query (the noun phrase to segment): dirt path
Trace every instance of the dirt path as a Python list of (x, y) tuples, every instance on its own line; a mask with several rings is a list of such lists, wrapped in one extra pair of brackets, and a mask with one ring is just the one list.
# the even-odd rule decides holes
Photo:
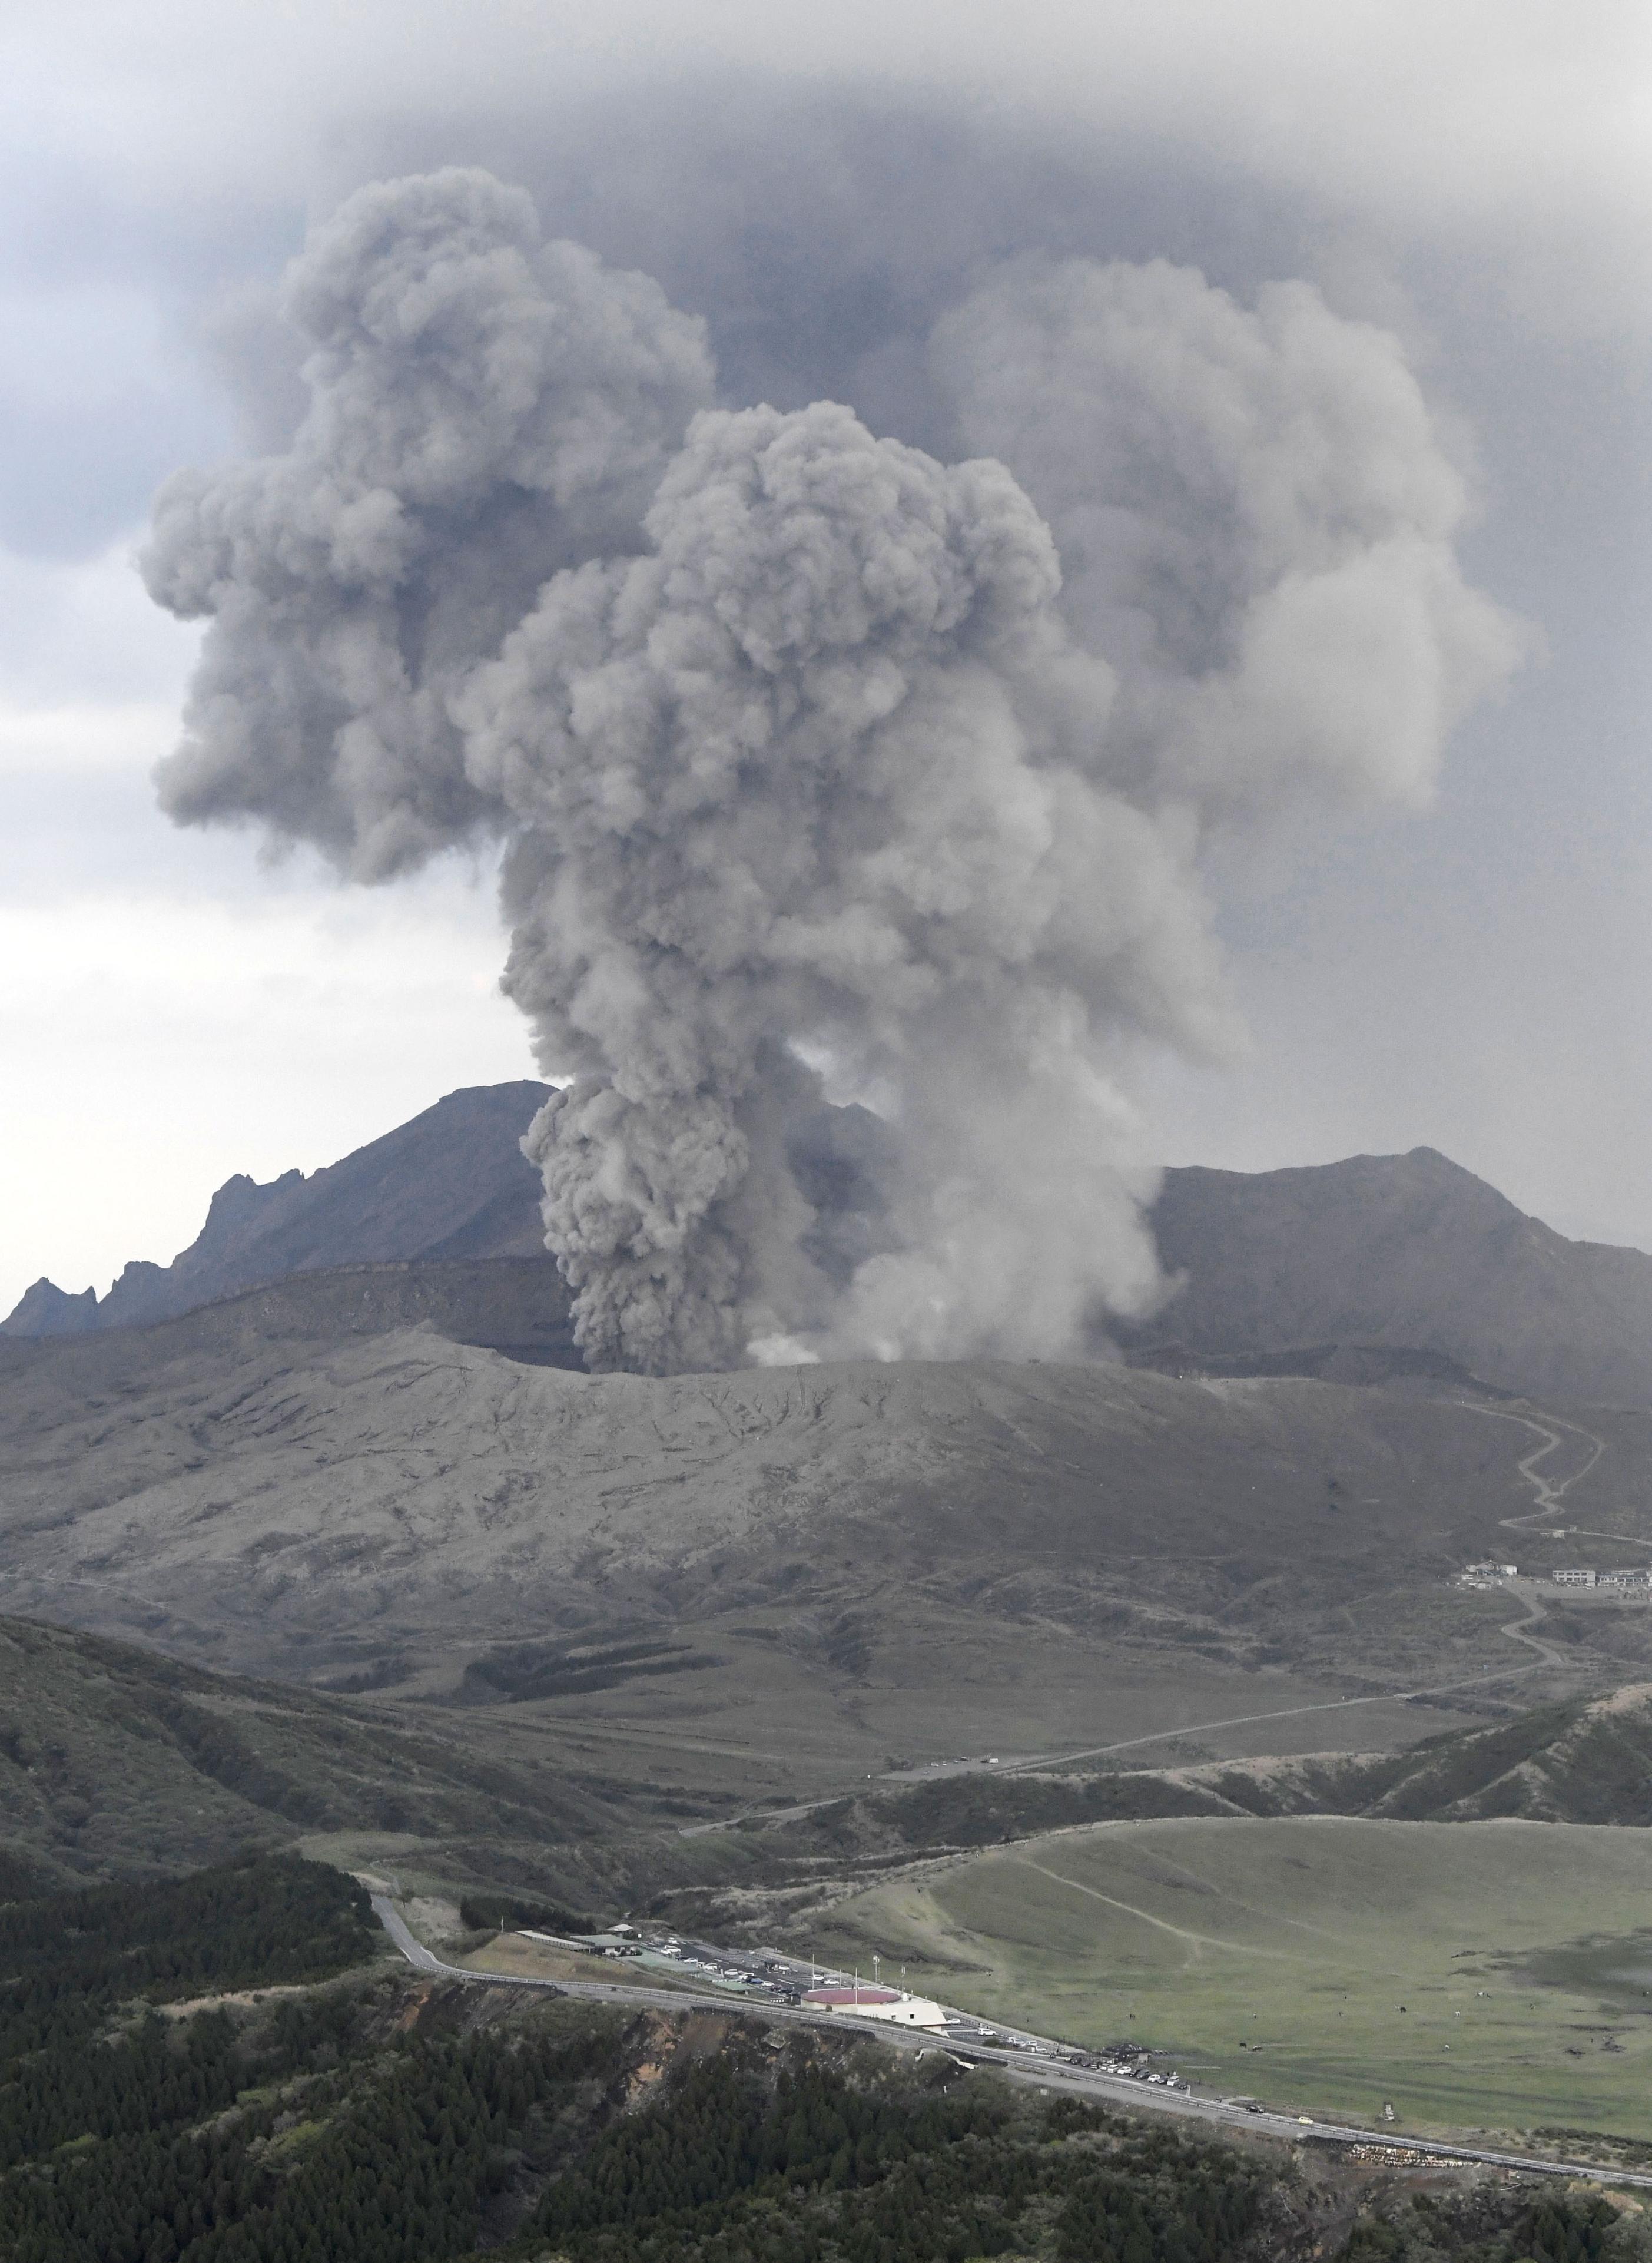
[(1564, 1667), (1571, 1661), (1550, 1645), (1524, 1630), (1541, 1622), (1546, 1615), (1544, 1603), (1534, 1597), (1528, 1600), (1524, 1617), (1503, 1624), (1499, 1632), (1538, 1652), (1544, 1662), (1551, 1667)]
[[(1454, 1404), (1491, 1419), (1515, 1422), (1536, 1435), (1543, 1442), (1517, 1464), (1519, 1476), (1533, 1488), (1537, 1504), (1532, 1510), (1498, 1521), (1504, 1528), (1519, 1530), (1557, 1511), (1570, 1488), (1592, 1470), (1605, 1450), (1605, 1442), (1581, 1426), (1545, 1413), (1541, 1420), (1459, 1399)], [(1568, 1478), (1554, 1481), (1546, 1477), (1538, 1465), (1556, 1451), (1568, 1435), (1586, 1440), (1593, 1451)], [(1624, 1537), (1618, 1534), (1595, 1536)]]
[[(960, 1768), (951, 1773), (988, 1773), (999, 1776), (1039, 1771), (1184, 1737), (1333, 1710), (1340, 1711), (1364, 1705), (1393, 1704), (1439, 1696), (1506, 1680), (1536, 1670), (1534, 1667), (1518, 1667), (1504, 1670), (1489, 1669), (1446, 1683), (1326, 1700), (1249, 1716), (1233, 1717), (1172, 1727), (1082, 1750), (1022, 1758), (993, 1768)], [(1559, 1662), (1542, 1645), (1536, 1645), (1548, 1662)]]
[(1056, 1871), (1022, 1855), (1011, 1857), (1016, 1863), (1078, 1893), (1103, 1903), (1191, 1945), (1194, 1962), (1200, 1958), (1207, 1947), (1231, 1953), (1277, 1961), (1301, 1962), (1288, 1952), (1252, 1944), (1241, 1943), (1191, 1931)]

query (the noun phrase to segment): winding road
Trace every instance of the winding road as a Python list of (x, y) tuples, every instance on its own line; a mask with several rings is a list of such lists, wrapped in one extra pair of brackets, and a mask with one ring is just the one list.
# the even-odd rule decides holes
[[(1519, 1475), (1533, 1488), (1537, 1505), (1531, 1510), (1498, 1521), (1504, 1529), (1523, 1530), (1557, 1511), (1569, 1490), (1591, 1471), (1605, 1450), (1605, 1442), (1577, 1423), (1567, 1421), (1541, 1409), (1536, 1414), (1518, 1414), (1506, 1410), (1491, 1408), (1464, 1399), (1453, 1402), (1464, 1409), (1492, 1419), (1515, 1422), (1537, 1435), (1543, 1442), (1517, 1464)], [(1585, 1440), (1592, 1450), (1584, 1461), (1565, 1479), (1555, 1481), (1547, 1479), (1538, 1465), (1557, 1450), (1567, 1435)], [(1620, 1541), (1625, 1544), (1652, 1548), (1652, 1542), (1618, 1533), (1574, 1526), (1573, 1531)]]
[[(696, 2009), (776, 2024), (854, 2029), (891, 2048), (909, 2051), (941, 2049), (963, 2064), (992, 2064), (1012, 2079), (1088, 2096), (1104, 2103), (1167, 2114), (1218, 2127), (1259, 2130), (1294, 2143), (1310, 2139), (1334, 2145), (1368, 2146), (1552, 2176), (1577, 2177), (1652, 2190), (1652, 2173), (1609, 2170), (1592, 2164), (1434, 2142), (1403, 2133), (1248, 2108), (1071, 2065), (1055, 2057), (1037, 2057), (984, 2045), (937, 2042), (933, 2031), (903, 2030), (838, 2012), (816, 2012), (797, 2006), (737, 2005), (725, 1996), (616, 1983), (537, 1979), (482, 1972), (446, 1963), (416, 1939), (388, 1896), (372, 1893), (372, 1906), (391, 1941), (411, 1965), (425, 1973), (472, 1985), (511, 1988), (670, 2012)], [(1049, 2038), (1035, 2038), (1050, 2053), (1064, 2047)]]

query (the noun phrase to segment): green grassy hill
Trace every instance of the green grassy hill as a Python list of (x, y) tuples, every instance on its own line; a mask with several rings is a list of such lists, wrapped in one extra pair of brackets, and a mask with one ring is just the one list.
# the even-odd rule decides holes
[(1338, 2111), (1369, 2118), (1392, 2100), (1403, 2127), (1514, 2129), (1566, 2123), (1652, 2137), (1652, 1835), (1638, 1830), (1507, 1821), (1444, 1825), (1321, 1817), (1260, 1820), (1198, 1818), (1118, 1824), (1035, 1840), (887, 1883), (841, 1905), (811, 1932), (822, 1954), (864, 1964), (872, 1951), (906, 1966), (909, 1983), (1008, 2021), (1021, 2021), (1093, 2046), (1121, 2037), (1168, 2054), (1186, 2073), (1292, 2111)]

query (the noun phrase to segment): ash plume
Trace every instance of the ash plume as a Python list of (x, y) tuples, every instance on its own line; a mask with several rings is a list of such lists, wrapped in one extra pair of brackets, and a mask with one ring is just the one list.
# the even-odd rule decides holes
[(1468, 509), (1464, 480), (1437, 444), (1421, 390), (1392, 334), (1335, 315), (1309, 284), (1267, 285), (1249, 310), (1188, 267), (1073, 259), (1014, 262), (935, 325), (930, 364), (955, 406), (964, 445), (1006, 459), (1053, 527), (1064, 562), (1063, 612), (1086, 645), (1111, 659), (1120, 676), (1112, 759), (1154, 798), (1179, 798), (1222, 827), (1272, 821), (1294, 805), (1421, 804), (1432, 791), (1446, 735), (1465, 712), (1505, 679), (1519, 655), (1511, 623), (1463, 581), (1452, 546)]
[[(449, 171), (364, 190), (315, 233), (286, 281), (287, 317), (308, 336), (308, 411), (286, 453), (174, 481), (160, 499), (147, 575), (162, 604), (211, 620), (180, 750), (161, 771), (162, 802), (182, 821), (250, 821), (376, 880), (473, 837), (500, 837), (511, 944), (505, 980), (558, 1091), (523, 1143), (544, 1173), (547, 1240), (570, 1283), (588, 1363), (657, 1372), (826, 1356), (1059, 1356), (1100, 1315), (1147, 1309), (1159, 1285), (1142, 1207), (1153, 1185), (1121, 1066), (1143, 1040), (1217, 1053), (1237, 1038), (1197, 863), (1208, 831), (1308, 801), (1416, 798), (1455, 713), (1508, 667), (1509, 631), (1458, 575), (1450, 542), (1464, 499), (1393, 340), (1333, 316), (1306, 286), (1282, 286), (1248, 313), (1187, 270), (1074, 263), (992, 275), (936, 329), (930, 365), (977, 458), (953, 465), (870, 430), (848, 406), (715, 408), (703, 333), (648, 280), (541, 237), (530, 202), (481, 173)], [(834, 1264), (799, 1159), (826, 1098), (862, 1100), (895, 1135), (863, 1145), (876, 1230)]]
[(674, 310), (647, 277), (614, 272), (577, 244), (544, 242), (531, 199), (481, 172), (456, 169), (360, 191), (317, 230), (286, 277), (282, 311), (305, 339), (309, 408), (286, 454), (174, 477), (158, 496), (144, 572), (151, 595), (177, 615), (214, 620), (191, 694), (184, 744), (158, 773), (162, 806), (179, 821), (259, 821), (282, 839), (312, 841), (361, 879), (391, 876), (488, 824), (494, 813), (468, 782), (447, 698), (524, 612), (557, 568), (638, 541), (642, 513), (692, 414), (711, 399), (712, 379), (701, 323)]

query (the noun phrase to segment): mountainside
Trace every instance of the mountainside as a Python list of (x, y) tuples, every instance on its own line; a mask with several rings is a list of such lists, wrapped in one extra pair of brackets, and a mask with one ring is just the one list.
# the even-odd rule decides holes
[(386, 1135), (307, 1177), (295, 1169), (261, 1187), (244, 1175), (231, 1178), (213, 1196), (200, 1235), (169, 1266), (133, 1261), (100, 1302), (90, 1291), (69, 1296), (47, 1280), (35, 1283), (0, 1329), (0, 1334), (37, 1336), (136, 1325), (170, 1318), (244, 1289), (314, 1269), (399, 1261), (534, 1258), (547, 1265), (538, 1214), (538, 1176), (517, 1145), (550, 1088), (530, 1081), (458, 1090)]
[(884, 1782), (771, 1826), (764, 1837), (776, 1848), (830, 1852), (841, 1860), (869, 1856), (922, 1856), (1100, 1822), (1188, 1815), (1262, 1817), (1334, 1814), (1404, 1820), (1484, 1820), (1504, 1816), (1581, 1825), (1652, 1825), (1652, 1685), (1631, 1683), (1600, 1698), (1524, 1710), (1490, 1725), (1432, 1737), (1396, 1753), (1331, 1753), (1179, 1768), (1117, 1768), (1107, 1772), (961, 1774), (914, 1783)]
[(133, 1646), (17, 1619), (0, 1618), (0, 1894), (17, 1872), (41, 1891), (60, 1882), (154, 1874), (223, 1858), (247, 1846), (288, 1844), (307, 1833), (357, 1831), (530, 1841), (585, 1837), (614, 1826), (614, 1812), (597, 1797), (494, 1737), (493, 1753), (441, 1732), (441, 1724), (295, 1689), (220, 1676)]
[[(1311, 1373), (1338, 1380), (1381, 1380), (1400, 1370), (1370, 1352), (1425, 1356), (1410, 1368), (1445, 1381), (1475, 1377), (1509, 1392), (1597, 1404), (1652, 1405), (1652, 1258), (1633, 1249), (1568, 1240), (1434, 1150), (1252, 1175), (1185, 1167), (1166, 1171), (1152, 1222), (1172, 1293), (1158, 1316), (1129, 1334), (1129, 1356), (1165, 1370)], [(28, 1338), (84, 1333), (170, 1318), (244, 1290), (317, 1269), (422, 1261), (532, 1260), (545, 1269), (545, 1299), (566, 1298), (543, 1247), (537, 1177), (517, 1142), (549, 1088), (529, 1081), (457, 1091), (396, 1131), (307, 1179), (296, 1170), (263, 1188), (238, 1176), (217, 1191), (199, 1237), (168, 1267), (133, 1262), (103, 1300), (38, 1282), (0, 1328), (0, 1335)], [(793, 1138), (792, 1164), (823, 1218), (812, 1254), (840, 1276), (876, 1243), (876, 1214), (862, 1160), (887, 1132), (862, 1110), (824, 1110)], [(466, 1340), (505, 1343), (510, 1322), (504, 1312)]]
[(249, 1355), (272, 1346), (334, 1343), (423, 1326), (445, 1341), (496, 1349), (523, 1363), (584, 1368), (572, 1334), (568, 1292), (554, 1266), (541, 1256), (364, 1264), (298, 1272), (197, 1307), (172, 1318), (126, 1329), (64, 1332), (0, 1340), (0, 1377), (54, 1373), (81, 1380), (68, 1386), (97, 1392), (105, 1373), (168, 1373), (183, 1380), (193, 1361)]
[[(748, 1796), (766, 1770), (827, 1784), (895, 1753), (1095, 1747), (1114, 1738), (1334, 1704), (1339, 1695), (1471, 1682), (1478, 1673), (1562, 1669), (1555, 1690), (1634, 1669), (1652, 1630), (1647, 1613), (1581, 1614), (1564, 1657), (1501, 1634), (1513, 1599), (1452, 1586), (1461, 1564), (1517, 1548), (1522, 1564), (1620, 1559), (1652, 1537), (1640, 1487), (1648, 1422), (1626, 1415), (1593, 1434), (1540, 1425), (1450, 1391), (1390, 1392), (1302, 1379), (1182, 1379), (1121, 1366), (850, 1365), (667, 1378), (586, 1375), (452, 1341), (433, 1319), (379, 1333), (284, 1334), (259, 1316), (358, 1276), (313, 1274), (163, 1325), (0, 1347), (0, 1591), (7, 1608), (157, 1644), (202, 1662), (316, 1681), (382, 1671), (404, 1692), (536, 1703), (646, 1739), (666, 1720), (718, 1751)], [(1550, 1479), (1587, 1467), (1567, 1506), (1609, 1536), (1582, 1542), (1504, 1529), (1533, 1511), (1535, 1483), (1516, 1465), (1549, 1442)], [(1400, 1711), (1337, 1729), (1342, 1748), (1413, 1734)], [(1328, 1726), (1317, 1720), (1286, 1742), (1208, 1744), (1199, 1753), (1318, 1749)], [(618, 1646), (595, 1678), (564, 1653), (600, 1638)]]
[[(1187, 1167), (1166, 1171), (1152, 1220), (1166, 1273), (1177, 1285), (1158, 1317), (1129, 1334), (1129, 1356), (1169, 1371), (1298, 1373), (1350, 1382), (1430, 1371), (1441, 1382), (1475, 1377), (1511, 1392), (1604, 1405), (1652, 1406), (1652, 1258), (1636, 1250), (1568, 1240), (1441, 1154), (1423, 1147), (1410, 1153), (1250, 1175)], [(35, 1339), (165, 1319), (248, 1289), (316, 1269), (422, 1261), (533, 1260), (547, 1275), (543, 1298), (566, 1300), (543, 1246), (537, 1177), (517, 1142), (548, 1088), (529, 1081), (457, 1091), (396, 1131), (307, 1179), (295, 1170), (263, 1188), (237, 1176), (214, 1195), (201, 1235), (169, 1267), (132, 1262), (103, 1300), (38, 1282), (0, 1328), (0, 1335)], [(824, 1110), (793, 1137), (792, 1163), (821, 1217), (812, 1254), (840, 1277), (877, 1243), (877, 1209), (862, 1162), (888, 1132), (862, 1109)], [(506, 1343), (510, 1324), (507, 1312), (470, 1324), (469, 1341)]]
[(653, 1621), (727, 1601), (927, 1578), (957, 1586), (1038, 1578), (1080, 1581), (1134, 1560), (1276, 1559), (1421, 1548), (1451, 1571), (1457, 1529), (1523, 1502), (1508, 1473), (1525, 1432), (1452, 1406), (1298, 1381), (1206, 1385), (1115, 1367), (860, 1364), (656, 1379), (526, 1366), (417, 1327), (343, 1341), (201, 1339), (228, 1306), (162, 1327), (12, 1350), (0, 1367), (0, 1522), (9, 1593), (51, 1592), (57, 1609), (83, 1617), (97, 1598), (141, 1628), (148, 1612), (223, 1630), (248, 1664), (386, 1622), (487, 1640), (638, 1614)]
[[(457, 1090), (398, 1129), (307, 1178), (294, 1169), (264, 1186), (238, 1174), (213, 1195), (201, 1233), (168, 1266), (132, 1261), (101, 1302), (91, 1290), (70, 1295), (46, 1278), (33, 1283), (0, 1327), (0, 1335), (32, 1339), (154, 1323), (302, 1273), (361, 1265), (481, 1263), (507, 1259), (537, 1263), (547, 1278), (540, 1297), (568, 1302), (544, 1244), (539, 1176), (521, 1153), (520, 1139), (551, 1088), (526, 1081)], [(855, 1106), (821, 1109), (792, 1127), (788, 1141), (790, 1166), (820, 1218), (809, 1244), (812, 1256), (836, 1278), (844, 1278), (877, 1246), (881, 1205), (867, 1166), (891, 1136), (879, 1119)], [(465, 1340), (503, 1343), (512, 1325), (508, 1308), (487, 1327)]]
[(1167, 1171), (1153, 1220), (1165, 1271), (1186, 1278), (1141, 1340), (1208, 1354), (1267, 1354), (1301, 1346), (1378, 1345), (1436, 1351), (1507, 1390), (1582, 1402), (1643, 1406), (1652, 1402), (1652, 1258), (1636, 1250), (1568, 1240), (1436, 1151), (1423, 1147), (1400, 1157), (1354, 1157), (1334, 1164), (1248, 1175), (1193, 1168)]
[[(737, 1803), (711, 1783), (672, 1791), (594, 1772), (580, 1736), (543, 1702), (553, 1678), (540, 1662), (539, 1691), (508, 1689), (503, 1671), (475, 1676), (474, 1702), (459, 1707), (321, 1692), (213, 1673), (131, 1645), (17, 1618), (0, 1618), (0, 1899), (67, 1882), (155, 1875), (256, 1846), (318, 1846), (343, 1862), (387, 1861), (485, 1885), (552, 1880), (576, 1902), (640, 1893), (695, 1898), (732, 1927), (777, 1916), (797, 1891), (895, 1863), (1100, 1821), (1185, 1815), (1264, 1818), (1324, 1814), (1409, 1820), (1481, 1820), (1499, 1816), (1583, 1824), (1646, 1825), (1652, 1817), (1652, 1684), (1630, 1684), (1604, 1697), (1539, 1707), (1397, 1750), (1065, 1773), (982, 1771), (912, 1782), (881, 1775), (861, 1789), (725, 1832), (679, 1833), (680, 1815), (713, 1816)], [(624, 1680), (599, 1649), (567, 1647), (564, 1686)]]

